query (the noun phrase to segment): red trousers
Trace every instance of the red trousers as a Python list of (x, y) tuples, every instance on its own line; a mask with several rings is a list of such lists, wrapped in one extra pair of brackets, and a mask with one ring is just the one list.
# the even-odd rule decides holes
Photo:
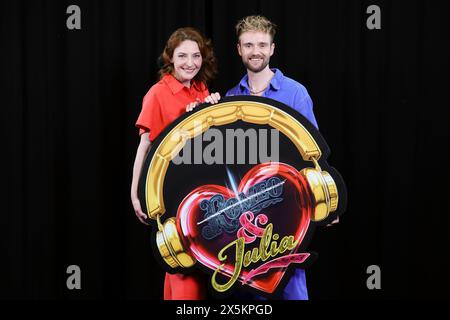
[(166, 273), (164, 285), (164, 300), (202, 300), (206, 299), (206, 285), (207, 287), (205, 276), (198, 271), (196, 271), (188, 275), (178, 274), (172, 274)]

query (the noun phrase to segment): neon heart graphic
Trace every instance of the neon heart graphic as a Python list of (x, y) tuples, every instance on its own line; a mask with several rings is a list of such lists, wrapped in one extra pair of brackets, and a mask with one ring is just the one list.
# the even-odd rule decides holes
[(270, 294), (277, 288), (290, 263), (303, 263), (310, 254), (297, 252), (307, 232), (312, 212), (312, 202), (311, 193), (306, 180), (295, 168), (286, 164), (270, 162), (255, 166), (243, 177), (237, 189), (237, 194), (224, 186), (214, 185), (204, 185), (196, 188), (186, 196), (178, 208), (177, 219), (177, 231), (183, 235), (183, 244), (200, 263), (215, 272), (223, 275), (228, 279), (233, 279)]

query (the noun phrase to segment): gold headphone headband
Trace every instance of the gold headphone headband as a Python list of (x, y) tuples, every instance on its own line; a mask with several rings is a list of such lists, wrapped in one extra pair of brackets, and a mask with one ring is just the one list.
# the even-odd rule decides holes
[(317, 166), (317, 160), (321, 157), (321, 152), (318, 145), (311, 135), (300, 122), (287, 113), (273, 106), (259, 102), (249, 101), (233, 101), (216, 104), (196, 112), (182, 121), (172, 129), (160, 143), (155, 152), (151, 161), (147, 174), (145, 186), (145, 193), (147, 210), (149, 217), (155, 219), (166, 211), (163, 200), (163, 188), (166, 172), (171, 160), (178, 155), (179, 151), (183, 148), (187, 141), (206, 131), (212, 126), (220, 126), (232, 123), (241, 120), (245, 122), (262, 125), (268, 125), (279, 130), (292, 141), (305, 161), (313, 161)]

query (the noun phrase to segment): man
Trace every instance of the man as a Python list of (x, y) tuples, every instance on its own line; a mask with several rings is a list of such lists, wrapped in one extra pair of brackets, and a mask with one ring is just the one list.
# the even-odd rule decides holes
[[(312, 101), (305, 87), (296, 81), (287, 77), (278, 69), (271, 69), (269, 66), (270, 58), (274, 53), (275, 48), (274, 39), (276, 31), (276, 25), (263, 16), (247, 16), (238, 22), (235, 28), (238, 40), (237, 49), (243, 63), (247, 70), (247, 74), (242, 78), (238, 85), (228, 91), (226, 96), (243, 95), (250, 95), (266, 97), (279, 101), (291, 107), (299, 112), (305, 117), (318, 129), (318, 126), (313, 111), (313, 106)], [(305, 270), (296, 268), (283, 291), (278, 296), (274, 296), (275, 299), (290, 300), (307, 300), (308, 298), (306, 283)], [(217, 92), (207, 97), (204, 101), (214, 104), (220, 100), (220, 96)], [(238, 292), (238, 296), (242, 298), (249, 298), (250, 293), (246, 294), (242, 292)], [(195, 103), (188, 106), (188, 110), (192, 110), (195, 106)], [(261, 297), (256, 296), (252, 297), (257, 299)]]
[[(279, 101), (295, 109), (308, 119), (317, 129), (318, 127), (313, 111), (312, 101), (305, 87), (299, 83), (287, 77), (278, 69), (272, 69), (269, 67), (270, 57), (273, 55), (275, 47), (274, 38), (276, 31), (276, 25), (271, 22), (266, 18), (261, 16), (248, 16), (239, 21), (236, 26), (236, 33), (238, 38), (237, 49), (247, 70), (247, 74), (242, 79), (238, 85), (228, 91), (226, 96), (243, 95), (250, 95), (266, 97)], [(205, 98), (205, 102), (216, 103), (220, 100), (220, 96), (217, 92)], [(187, 110), (192, 110), (193, 105)]]

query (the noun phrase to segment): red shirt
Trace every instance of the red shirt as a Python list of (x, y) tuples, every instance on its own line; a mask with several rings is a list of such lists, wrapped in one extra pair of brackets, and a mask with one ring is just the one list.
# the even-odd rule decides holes
[(166, 74), (159, 82), (152, 86), (143, 99), (142, 108), (141, 112), (137, 120), (136, 125), (140, 130), (140, 134), (150, 131), (150, 141), (153, 141), (167, 126), (181, 115), (186, 112), (186, 106), (197, 99), (202, 103), (209, 94), (206, 84), (193, 81), (189, 89), (181, 83), (172, 75)]

